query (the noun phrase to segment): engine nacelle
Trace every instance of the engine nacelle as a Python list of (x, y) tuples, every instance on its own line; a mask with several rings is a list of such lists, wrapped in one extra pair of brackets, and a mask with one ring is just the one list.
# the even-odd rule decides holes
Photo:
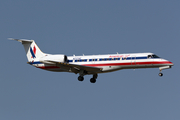
[(48, 55), (40, 59), (40, 61), (49, 61), (62, 62), (67, 62), (67, 56), (65, 55), (59, 54), (57, 55)]

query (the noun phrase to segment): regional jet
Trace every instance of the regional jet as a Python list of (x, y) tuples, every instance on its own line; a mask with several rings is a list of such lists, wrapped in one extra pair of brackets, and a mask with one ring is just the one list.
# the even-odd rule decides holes
[(173, 66), (173, 63), (169, 61), (159, 57), (156, 55), (152, 53), (140, 53), (122, 54), (118, 54), (96, 55), (92, 55), (84, 56), (86, 55), (79, 56), (75, 56), (75, 55), (71, 56), (67, 56), (63, 54), (54, 54), (56, 55), (51, 54), (47, 54), (42, 52), (37, 45), (34, 40), (20, 39), (16, 39), (10, 38), (11, 40), (15, 40), (21, 42), (24, 47), (28, 61), (27, 63), (37, 68), (39, 68), (45, 70), (57, 72), (68, 72), (72, 73), (79, 74), (78, 80), (83, 82), (84, 78), (84, 75), (91, 75), (93, 76), (90, 80), (91, 83), (95, 83), (99, 73), (104, 73), (111, 72), (124, 69), (128, 69), (149, 68), (159, 68), (160, 71), (159, 76), (163, 76), (162, 70), (170, 68)]

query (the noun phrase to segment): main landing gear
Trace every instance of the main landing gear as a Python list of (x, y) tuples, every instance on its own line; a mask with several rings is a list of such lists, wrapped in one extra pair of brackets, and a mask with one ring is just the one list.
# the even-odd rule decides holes
[[(94, 74), (92, 78), (90, 80), (91, 83), (95, 83), (98, 76), (97, 74)], [(80, 76), (78, 78), (79, 81), (83, 81), (84, 79), (83, 75), (81, 73)]]
[(98, 76), (97, 74), (94, 74), (92, 78), (90, 80), (91, 83), (95, 83)]
[(83, 76), (79, 76), (78, 79), (79, 81), (83, 81), (84, 79), (84, 77)]

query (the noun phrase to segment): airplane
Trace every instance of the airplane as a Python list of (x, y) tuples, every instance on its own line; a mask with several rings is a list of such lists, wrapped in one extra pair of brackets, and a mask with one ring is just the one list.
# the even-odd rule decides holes
[(75, 56), (75, 55), (71, 56), (67, 56), (63, 54), (54, 54), (56, 55), (51, 54), (47, 54), (42, 52), (37, 45), (34, 40), (20, 39), (16, 39), (10, 38), (8, 39), (13, 40), (21, 42), (24, 47), (28, 61), (27, 63), (37, 68), (39, 68), (45, 70), (57, 72), (68, 72), (72, 73), (79, 74), (78, 80), (83, 82), (84, 78), (84, 75), (93, 75), (93, 76), (90, 80), (91, 83), (95, 83), (99, 73), (104, 73), (111, 72), (124, 69), (128, 69), (149, 68), (159, 68), (160, 71), (159, 76), (163, 76), (162, 70), (171, 68), (174, 64), (173, 63), (169, 61), (159, 57), (153, 53), (138, 53), (126, 54), (122, 54), (116, 53), (118, 54), (97, 55), (92, 55), (84, 56), (86, 55), (79, 56)]

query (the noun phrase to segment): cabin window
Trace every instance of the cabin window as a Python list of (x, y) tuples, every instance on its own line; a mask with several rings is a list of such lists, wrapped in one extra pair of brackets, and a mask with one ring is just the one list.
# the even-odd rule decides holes
[(73, 60), (68, 60), (68, 62), (73, 62)]
[(127, 60), (131, 60), (131, 58), (129, 57), (127, 58), (125, 59)]
[(132, 57), (132, 60), (136, 58), (134, 57)]

